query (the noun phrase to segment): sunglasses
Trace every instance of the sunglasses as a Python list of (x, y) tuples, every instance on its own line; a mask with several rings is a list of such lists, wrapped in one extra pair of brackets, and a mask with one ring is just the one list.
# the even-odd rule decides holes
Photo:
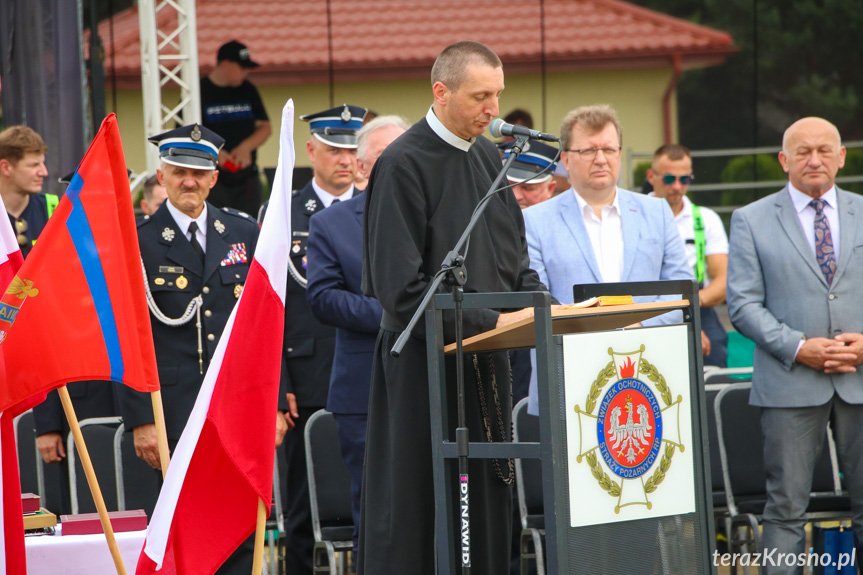
[(664, 174), (661, 179), (665, 186), (670, 186), (674, 184), (676, 180), (680, 181), (681, 185), (685, 186), (690, 185), (694, 178), (693, 174), (678, 176), (680, 177), (670, 174)]

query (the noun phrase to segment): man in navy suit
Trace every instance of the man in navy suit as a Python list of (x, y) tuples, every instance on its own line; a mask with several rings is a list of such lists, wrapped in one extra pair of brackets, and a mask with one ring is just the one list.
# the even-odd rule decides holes
[(326, 406), (335, 345), (335, 331), (332, 326), (322, 324), (312, 314), (306, 298), (308, 264), (311, 258), (307, 252), (310, 220), (313, 215), (353, 197), (357, 163), (356, 133), (361, 128), (366, 108), (346, 105), (299, 117), (310, 124), (310, 137), (306, 149), (313, 166), (314, 177), (306, 186), (291, 195), (291, 244), (286, 292), (286, 316), (279, 408), (284, 410), (288, 430), (284, 442), (286, 463), (286, 573), (312, 573), (313, 535), (304, 442), (305, 424), (313, 413)]
[[(382, 313), (378, 300), (363, 295), (361, 287), (362, 273), (362, 225), (365, 197), (359, 193), (354, 198), (314, 215), (310, 221), (308, 244), (307, 299), (313, 315), (321, 323), (336, 327), (335, 353), (326, 408), (333, 413), (336, 420), (342, 456), (351, 473), (352, 511), (354, 522), (354, 554), (358, 549), (360, 502), (371, 368), (374, 349)], [(359, 172), (367, 179), (375, 162), (385, 148), (408, 128), (407, 122), (399, 116), (381, 116), (366, 124), (357, 134), (357, 160)]]

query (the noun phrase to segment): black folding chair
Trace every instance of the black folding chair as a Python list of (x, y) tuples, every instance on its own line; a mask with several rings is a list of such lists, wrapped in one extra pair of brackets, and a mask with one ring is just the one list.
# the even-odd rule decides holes
[(707, 366), (704, 370), (704, 385), (738, 383), (752, 380), (753, 367), (731, 368), (722, 368)]
[[(714, 406), (718, 440), (727, 507), (730, 518), (729, 549), (730, 553), (752, 551), (751, 546), (760, 551), (762, 547), (759, 526), (767, 500), (765, 471), (759, 407), (749, 405), (750, 382), (727, 385), (716, 396)], [(842, 492), (838, 474), (835, 446), (828, 426), (821, 455), (815, 467), (809, 505), (805, 516), (807, 520), (836, 520), (850, 517), (850, 498)], [(732, 566), (732, 573), (736, 573), (736, 566)]]
[(39, 494), (41, 499), (43, 493), (43, 487), (40, 480), (40, 469), (42, 460), (36, 447), (36, 440), (33, 411), (29, 410), (15, 417), (13, 425), (15, 431), (21, 489), (22, 493), (30, 493)]
[[(331, 413), (323, 409), (314, 413), (309, 419), (305, 428), (305, 441), (311, 512), (315, 542), (313, 550), (313, 573), (335, 573), (342, 575), (347, 572), (347, 556), (353, 545), (352, 539), (354, 526), (351, 509), (351, 496), (350, 473), (341, 456), (335, 419)], [(341, 555), (337, 564), (336, 559), (337, 551)]]
[[(115, 452), (115, 436), (121, 423), (121, 417), (88, 418), (78, 423), (93, 466), (106, 507), (108, 511), (120, 510), (120, 482), (116, 471)], [(74, 436), (70, 433), (67, 440), (67, 454), (69, 474), (72, 514), (96, 512), (96, 508), (74, 441)]]
[[(521, 522), (520, 549), (520, 575), (528, 575), (530, 561), (535, 560), (537, 575), (545, 575), (544, 547), (545, 533), (541, 466), (539, 459), (515, 459), (517, 497)], [(539, 418), (527, 413), (528, 397), (518, 402), (513, 410), (514, 434), (515, 441), (536, 442), (540, 441)]]

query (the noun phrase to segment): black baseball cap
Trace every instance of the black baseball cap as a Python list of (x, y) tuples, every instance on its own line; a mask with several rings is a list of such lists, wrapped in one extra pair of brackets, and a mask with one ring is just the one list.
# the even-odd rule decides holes
[(242, 68), (254, 68), (259, 67), (259, 64), (251, 60), (249, 49), (243, 44), (233, 39), (219, 48), (217, 56), (217, 62), (226, 61), (237, 62)]

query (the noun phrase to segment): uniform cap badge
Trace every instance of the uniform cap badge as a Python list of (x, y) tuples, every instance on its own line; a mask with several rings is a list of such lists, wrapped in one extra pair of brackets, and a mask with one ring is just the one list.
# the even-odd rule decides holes
[(352, 115), (348, 105), (345, 104), (343, 109), (340, 115), (341, 120), (346, 123), (350, 122)]
[(191, 139), (196, 142), (200, 141), (202, 137), (202, 133), (199, 126), (196, 123), (190, 134)]

